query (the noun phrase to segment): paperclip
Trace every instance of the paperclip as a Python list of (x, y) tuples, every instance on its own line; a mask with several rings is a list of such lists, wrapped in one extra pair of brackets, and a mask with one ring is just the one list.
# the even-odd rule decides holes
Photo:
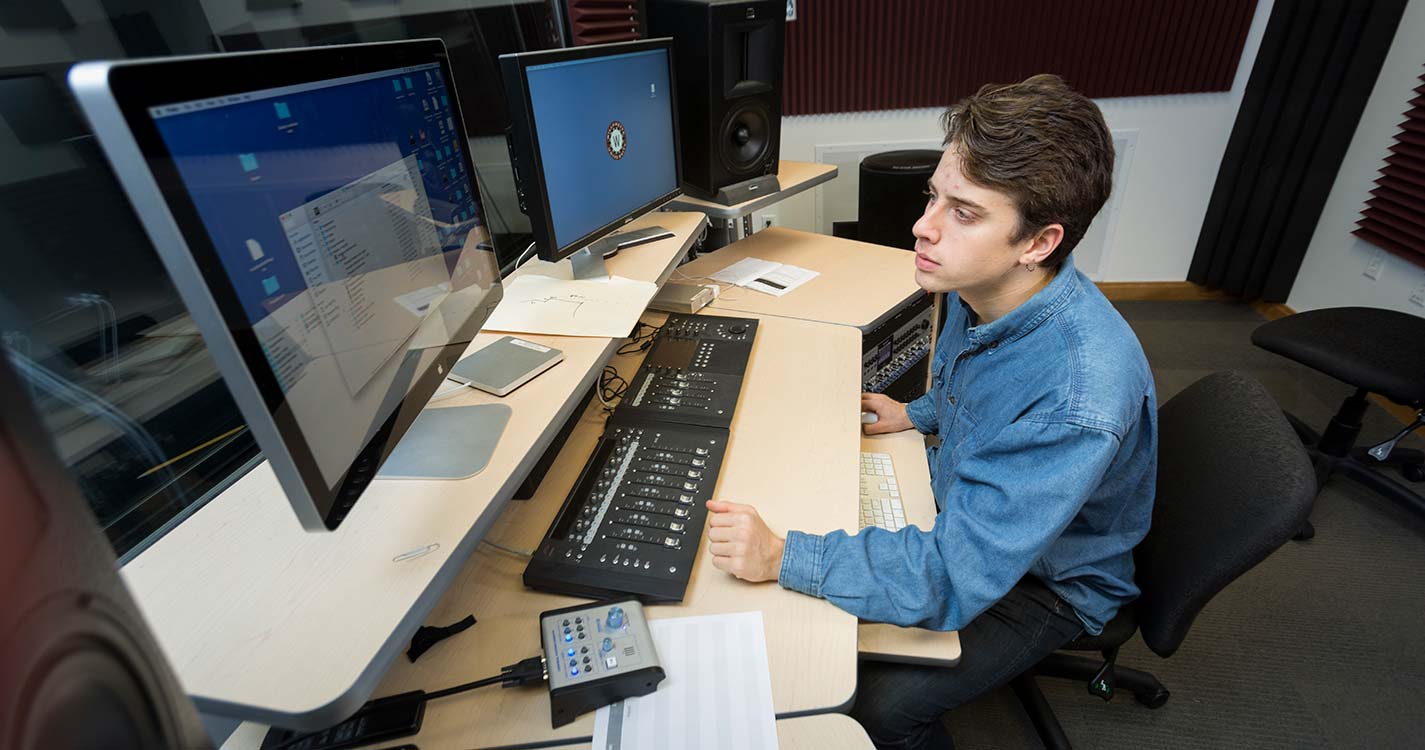
[(440, 547), (439, 543), (434, 543), (412, 550), (398, 555), (393, 558), (393, 562), (403, 562), (419, 558), (439, 549)]

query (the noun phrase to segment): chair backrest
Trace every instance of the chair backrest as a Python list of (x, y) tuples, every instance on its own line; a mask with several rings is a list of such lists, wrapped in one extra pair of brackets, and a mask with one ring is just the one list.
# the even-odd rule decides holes
[(1134, 609), (1145, 642), (1156, 653), (1166, 658), (1177, 650), (1199, 612), (1215, 594), (1289, 540), (1306, 522), (1317, 488), (1310, 458), (1277, 404), (1260, 383), (1243, 373), (1228, 371), (1205, 376), (1159, 408), (1159, 460), (1152, 528), (1135, 551), (1136, 581), (1143, 592)]

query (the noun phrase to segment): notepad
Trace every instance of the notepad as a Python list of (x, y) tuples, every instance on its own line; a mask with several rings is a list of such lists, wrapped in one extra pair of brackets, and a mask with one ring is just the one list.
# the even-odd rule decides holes
[(779, 297), (784, 295), (819, 275), (819, 272), (786, 264), (753, 258), (745, 258), (709, 276), (711, 279)]
[(593, 746), (601, 750), (663, 750), (667, 748), (761, 750), (777, 750), (778, 744), (763, 621), (760, 611), (729, 614), (659, 619), (649, 622), (649, 629), (667, 676), (654, 693), (601, 707), (596, 713)]
[(563, 360), (563, 353), (557, 349), (510, 336), (505, 336), (457, 362), (448, 375), (448, 379), (469, 385), (497, 396), (504, 396), (539, 374)]

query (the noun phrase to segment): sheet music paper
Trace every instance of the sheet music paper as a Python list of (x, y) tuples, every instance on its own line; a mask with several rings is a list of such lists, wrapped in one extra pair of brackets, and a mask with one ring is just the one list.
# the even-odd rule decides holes
[(656, 284), (616, 276), (605, 280), (570, 280), (526, 274), (517, 277), (504, 287), (503, 299), (482, 330), (522, 333), (615, 338), (627, 337), (657, 290)]
[(759, 611), (731, 614), (652, 620), (649, 625), (658, 655), (667, 675), (654, 693), (600, 708), (595, 715), (594, 750), (665, 750), (672, 747), (687, 750), (777, 750), (778, 745), (762, 616)]

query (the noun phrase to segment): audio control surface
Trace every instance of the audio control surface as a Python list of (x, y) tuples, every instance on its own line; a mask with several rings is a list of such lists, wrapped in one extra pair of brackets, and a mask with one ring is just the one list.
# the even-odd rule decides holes
[(598, 598), (630, 593), (647, 601), (682, 601), (707, 516), (705, 502), (712, 498), (745, 371), (757, 329), (756, 319), (674, 315), (668, 318), (576, 482), (526, 568), (523, 581), (531, 588)]
[(615, 419), (651, 419), (656, 421), (728, 428), (730, 424), (757, 329), (757, 321), (750, 319), (671, 315), (659, 332), (654, 344), (629, 386), (626, 399), (615, 412)]
[(707, 512), (704, 503), (711, 498), (725, 449), (726, 431), (674, 425), (614, 426), (601, 437), (594, 453), (524, 573), (524, 583), (532, 588), (598, 598), (629, 592), (650, 601), (680, 601), (697, 552)]

